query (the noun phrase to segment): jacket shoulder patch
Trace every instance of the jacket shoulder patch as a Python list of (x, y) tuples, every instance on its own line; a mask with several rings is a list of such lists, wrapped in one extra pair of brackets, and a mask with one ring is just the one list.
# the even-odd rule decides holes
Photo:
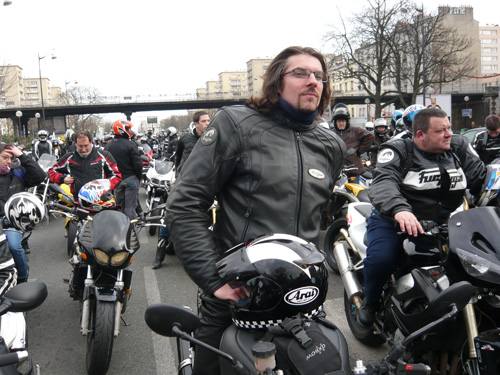
[(202, 144), (207, 146), (213, 143), (217, 138), (217, 130), (214, 128), (207, 128), (202, 135), (200, 140)]

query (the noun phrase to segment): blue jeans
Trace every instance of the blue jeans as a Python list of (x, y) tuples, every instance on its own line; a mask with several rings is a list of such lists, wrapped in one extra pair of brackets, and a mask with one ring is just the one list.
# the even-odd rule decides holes
[(364, 291), (366, 299), (371, 302), (378, 302), (384, 285), (387, 280), (396, 269), (403, 259), (404, 255), (403, 246), (404, 237), (397, 234), (398, 230), (391, 222), (381, 217), (374, 208), (368, 221), (367, 232), (368, 247), (367, 248), (367, 255), (364, 261), (364, 273), (365, 289)]
[(159, 235), (159, 239), (164, 238), (164, 239), (168, 239), (170, 237), (170, 233), (168, 228), (165, 224), (165, 226), (162, 226)]
[(4, 229), (5, 236), (6, 235), (9, 248), (14, 260), (16, 268), (18, 272), (18, 279), (26, 279), (28, 276), (28, 266), (27, 261), (24, 250), (21, 243), (23, 237), (23, 233), (15, 230), (16, 229), (7, 228), (9, 229)]

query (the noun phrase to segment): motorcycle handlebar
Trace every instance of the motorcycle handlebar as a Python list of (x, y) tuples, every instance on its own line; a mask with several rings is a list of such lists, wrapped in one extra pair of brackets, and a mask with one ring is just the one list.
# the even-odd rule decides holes
[(19, 351), (17, 352), (5, 354), (0, 355), (0, 367), (16, 364), (28, 358), (28, 352), (26, 351)]
[(391, 366), (387, 363), (375, 364), (368, 364), (366, 367), (366, 374), (371, 375), (371, 374), (384, 375), (429, 375), (431, 372), (431, 368), (427, 365), (421, 363), (415, 364), (410, 363), (406, 363), (402, 361), (398, 361), (395, 366)]

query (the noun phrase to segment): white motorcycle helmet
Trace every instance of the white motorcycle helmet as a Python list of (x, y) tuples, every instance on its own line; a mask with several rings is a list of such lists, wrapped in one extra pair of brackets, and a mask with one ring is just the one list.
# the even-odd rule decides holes
[(115, 207), (115, 201), (114, 197), (110, 191), (111, 185), (110, 181), (106, 179), (98, 179), (89, 182), (83, 186), (80, 190), (78, 194), (78, 200), (83, 208), (96, 212), (100, 211), (104, 208), (111, 208)]
[(24, 192), (13, 194), (6, 202), (4, 208), (5, 216), (13, 227), (22, 232), (28, 232), (33, 230), (35, 226), (43, 220), (45, 216), (45, 207), (39, 198), (35, 194)]

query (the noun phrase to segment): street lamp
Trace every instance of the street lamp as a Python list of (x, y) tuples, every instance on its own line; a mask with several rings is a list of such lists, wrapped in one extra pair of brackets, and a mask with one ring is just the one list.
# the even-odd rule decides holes
[(367, 97), (364, 101), (366, 105), (366, 110), (367, 122), (371, 121), (370, 120), (369, 115), (369, 109), (370, 99), (368, 98)]
[(36, 112), (38, 113), (35, 113), (35, 117), (37, 120), (37, 126), (39, 130), (40, 128), (40, 117), (41, 117), (40, 113)]
[[(468, 101), (470, 100), (469, 96), (465, 96), (464, 98), (465, 104), (465, 109), (467, 110), (468, 106)], [(467, 116), (465, 116), (465, 127), (467, 130), (467, 121), (468, 113), (467, 114)], [(468, 112), (468, 111), (465, 111), (467, 112)]]
[[(21, 125), (22, 127), (21, 122), (21, 118), (23, 114), (22, 111), (17, 110), (15, 114), (18, 118), (19, 124), (19, 130), (18, 130), (20, 137), (21, 135), (21, 128), (22, 130)], [(15, 136), (15, 131), (14, 134)]]
[[(45, 126), (45, 111), (44, 106), (43, 91), (42, 80), (41, 69), (41, 65), (40, 61), (46, 57), (47, 56), (42, 56), (42, 58), (38, 52), (39, 77), (40, 89), (41, 100), (42, 108), (42, 121), (44, 128)], [(56, 59), (56, 55), (52, 55), (51, 59)], [(40, 130), (40, 126), (38, 123), (38, 130)]]

